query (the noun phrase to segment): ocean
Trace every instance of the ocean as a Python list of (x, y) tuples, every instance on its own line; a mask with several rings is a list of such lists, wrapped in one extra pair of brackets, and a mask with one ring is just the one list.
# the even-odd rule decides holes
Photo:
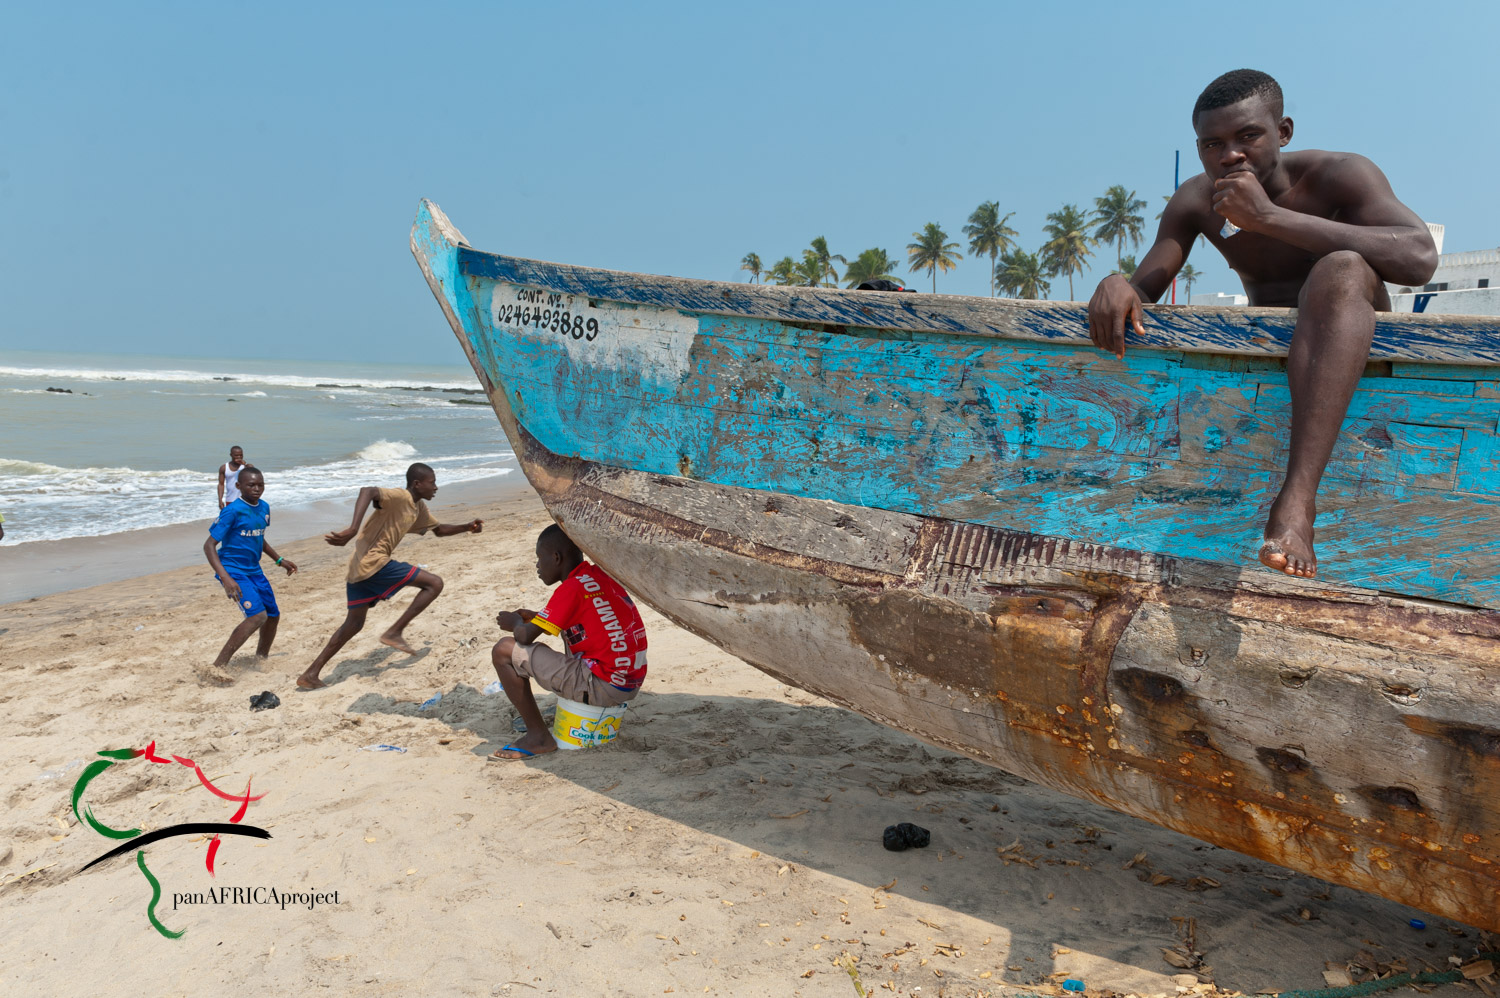
[(300, 507), (326, 500), (352, 501), (362, 485), (401, 486), (407, 465), (420, 460), (435, 467), (440, 487), (516, 473), (517, 462), (471, 370), (465, 367), (357, 363), (214, 359), (0, 351), (0, 512), (4, 517), (4, 546), (104, 535), (215, 518), (217, 472), (234, 444), (266, 475), (265, 499), (275, 508)]

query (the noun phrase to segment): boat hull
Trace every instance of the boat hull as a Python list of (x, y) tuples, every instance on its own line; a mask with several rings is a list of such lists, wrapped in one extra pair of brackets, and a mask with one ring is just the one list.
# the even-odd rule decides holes
[(457, 258), (463, 238), (433, 208), (413, 232), (413, 247), (530, 480), (569, 535), (641, 600), (764, 671), (893, 727), (1046, 785), (1238, 851), (1488, 929), (1500, 930), (1500, 822), (1490, 802), (1500, 799), (1500, 614), (1488, 609), (1455, 607), (1080, 539), (699, 479), (687, 468), (652, 470), (561, 453), (532, 431), (527, 415), (545, 403), (507, 382), (517, 341), (485, 320), (489, 279), (464, 273)]

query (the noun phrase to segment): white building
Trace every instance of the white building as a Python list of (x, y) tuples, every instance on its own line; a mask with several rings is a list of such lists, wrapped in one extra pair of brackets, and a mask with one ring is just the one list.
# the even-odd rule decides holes
[(1243, 294), (1203, 293), (1191, 295), (1191, 299), (1187, 304), (1195, 306), (1216, 306), (1243, 307), (1248, 305), (1248, 297)]
[[(1392, 298), (1393, 311), (1438, 314), (1500, 316), (1500, 248), (1440, 255), (1438, 267), (1430, 281), (1421, 288), (1386, 284)], [(1438, 234), (1438, 247), (1441, 252), (1441, 238)]]

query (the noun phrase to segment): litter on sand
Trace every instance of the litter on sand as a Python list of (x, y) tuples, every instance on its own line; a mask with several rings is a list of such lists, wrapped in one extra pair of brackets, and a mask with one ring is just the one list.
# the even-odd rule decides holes
[(265, 691), (250, 697), (250, 710), (257, 711), (272, 709), (280, 705), (281, 701), (277, 695), (270, 691)]
[(374, 744), (361, 747), (363, 751), (394, 752), (404, 753), (408, 750), (404, 748), (388, 744)]
[(909, 848), (924, 848), (930, 843), (930, 831), (914, 824), (904, 822), (885, 828), (883, 835), (883, 844), (885, 849), (892, 851), (903, 851)]
[(443, 694), (438, 692), (420, 704), (419, 710), (427, 710), (437, 705), (442, 699)]

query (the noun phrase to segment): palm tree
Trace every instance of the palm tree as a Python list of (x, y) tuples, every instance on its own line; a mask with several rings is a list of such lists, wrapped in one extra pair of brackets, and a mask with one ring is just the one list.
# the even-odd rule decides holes
[(1187, 300), (1185, 304), (1190, 303), (1192, 286), (1195, 281), (1201, 278), (1202, 273), (1198, 271), (1190, 264), (1185, 264), (1179, 273), (1178, 278), (1184, 282)]
[(929, 221), (921, 232), (914, 232), (913, 237), (916, 241), (907, 245), (909, 269), (912, 273), (926, 268), (932, 279), (933, 293), (935, 293), (935, 277), (937, 270), (950, 271), (956, 267), (956, 262), (963, 257), (958, 251), (958, 242), (948, 242), (947, 234), (935, 223)]
[(820, 235), (811, 241), (811, 252), (818, 260), (821, 266), (820, 283), (826, 277), (833, 282), (832, 286), (836, 286), (840, 276), (831, 263), (835, 260), (841, 264), (847, 264), (847, 260), (843, 256), (830, 253), (826, 239)]
[(751, 276), (751, 283), (756, 283), (763, 271), (761, 260), (757, 254), (752, 252), (747, 254), (742, 260), (740, 269), (749, 272)]
[(970, 238), (969, 249), (976, 257), (987, 254), (991, 259), (991, 296), (995, 294), (994, 272), (996, 257), (1010, 248), (1017, 232), (1005, 225), (1015, 212), (1007, 213), (1002, 219), (998, 212), (998, 202), (983, 202), (970, 216), (962, 231)]
[(1128, 237), (1134, 246), (1139, 246), (1143, 232), (1144, 216), (1139, 213), (1148, 207), (1148, 202), (1136, 197), (1136, 192), (1127, 190), (1121, 185), (1114, 185), (1108, 188), (1104, 196), (1095, 198), (1096, 206), (1095, 221), (1100, 224), (1093, 235), (1098, 242), (1114, 242), (1117, 247), (1117, 269), (1121, 269), (1124, 243)]
[(1045, 279), (1043, 262), (1039, 253), (1027, 253), (1018, 249), (1001, 254), (995, 269), (994, 280), (1001, 290), (1018, 298), (1045, 299), (1050, 291), (1050, 283)]
[(1112, 272), (1125, 277), (1128, 281), (1133, 279), (1137, 266), (1134, 255), (1126, 255), (1120, 260), (1118, 269)]
[(811, 287), (829, 286), (826, 281), (828, 267), (814, 250), (803, 250), (803, 260), (795, 266), (795, 284)]
[(797, 265), (791, 256), (785, 256), (765, 272), (768, 280), (783, 286), (795, 283), (797, 279)]
[(1065, 204), (1060, 210), (1049, 214), (1044, 229), (1049, 238), (1040, 251), (1046, 256), (1045, 265), (1049, 277), (1067, 276), (1069, 283), (1069, 300), (1075, 300), (1073, 294), (1073, 274), (1081, 273), (1095, 243), (1086, 231), (1090, 221), (1088, 215), (1073, 204)]
[(853, 288), (866, 281), (885, 280), (900, 280), (894, 276), (898, 261), (891, 259), (885, 250), (878, 248), (864, 250), (855, 260), (849, 263), (844, 275), (845, 287)]

